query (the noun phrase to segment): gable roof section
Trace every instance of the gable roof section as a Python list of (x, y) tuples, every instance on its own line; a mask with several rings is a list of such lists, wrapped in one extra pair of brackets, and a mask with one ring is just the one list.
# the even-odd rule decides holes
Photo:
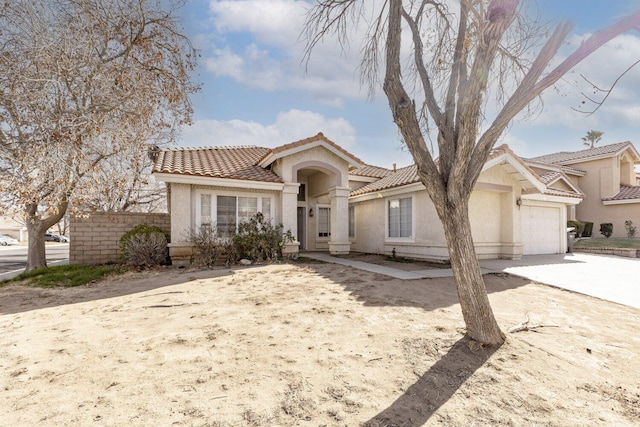
[(281, 178), (273, 172), (257, 165), (257, 162), (271, 150), (263, 147), (249, 146), (242, 146), (238, 147), (208, 147), (167, 149), (159, 151), (155, 163), (153, 172), (170, 174), (255, 181), (282, 183)]
[[(551, 184), (555, 182), (559, 179), (566, 181), (571, 188), (575, 189), (575, 192), (552, 188), (548, 187), (546, 182), (536, 173), (505, 144), (495, 148), (491, 152), (483, 169), (485, 170), (498, 165), (508, 164), (513, 171), (512, 173), (520, 175), (519, 182), (526, 183), (525, 187), (532, 189), (534, 188), (543, 194), (547, 195), (579, 198), (583, 198), (584, 194), (576, 187), (572, 184), (566, 175), (561, 171), (559, 167), (555, 167), (556, 170), (545, 179)], [(351, 192), (352, 197), (415, 184), (420, 182), (417, 172), (416, 164), (399, 169), (395, 172), (389, 170), (390, 174), (376, 181), (359, 188)]]
[(351, 192), (351, 196), (356, 196), (364, 194), (377, 192), (420, 182), (417, 172), (417, 168), (416, 165), (412, 165), (400, 169), (381, 179), (357, 189)]
[(390, 175), (394, 173), (394, 171), (389, 169), (384, 168), (366, 164), (360, 167), (349, 172), (350, 175), (371, 178), (383, 178)]
[(530, 161), (561, 165), (565, 165), (583, 162), (585, 161), (616, 156), (628, 149), (632, 152), (637, 162), (640, 162), (640, 155), (631, 142), (628, 141), (624, 142), (613, 144), (572, 152), (560, 152), (536, 157), (529, 159)]
[(604, 204), (614, 204), (618, 202), (640, 203), (640, 186), (636, 186), (620, 185), (620, 192), (614, 196), (609, 198), (603, 198), (602, 200)]
[(321, 131), (317, 135), (281, 146), (270, 150), (258, 161), (258, 166), (266, 167), (278, 159), (316, 146), (323, 146), (330, 151), (347, 162), (349, 164), (355, 167), (359, 167), (364, 164), (359, 158), (348, 152), (324, 136)]

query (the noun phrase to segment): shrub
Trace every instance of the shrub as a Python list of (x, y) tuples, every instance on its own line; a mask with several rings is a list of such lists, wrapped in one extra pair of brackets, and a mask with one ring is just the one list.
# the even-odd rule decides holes
[(122, 235), (120, 239), (120, 248), (122, 253), (124, 242), (129, 239), (132, 235), (141, 234), (148, 235), (155, 232), (163, 234), (166, 240), (169, 241), (169, 233), (165, 230), (159, 227), (146, 224), (142, 223), (134, 227), (130, 230)]
[(633, 225), (632, 221), (631, 220), (627, 220), (626, 222), (625, 220), (625, 227), (628, 239), (629, 238), (630, 239), (634, 238), (637, 230), (637, 227)]
[(257, 213), (255, 216), (251, 217), (249, 221), (240, 223), (237, 231), (232, 238), (234, 253), (237, 259), (245, 258), (254, 261), (277, 261), (281, 256), (281, 250), (283, 238), (282, 231), (282, 225), (274, 225), (264, 221), (264, 217), (262, 213)]
[(224, 264), (228, 264), (234, 261), (233, 246), (229, 239), (220, 237), (216, 227), (207, 226), (203, 226), (195, 231), (190, 232), (190, 243), (196, 248), (193, 261), (197, 265), (210, 268), (214, 267), (217, 261), (224, 259)]
[(607, 238), (608, 238), (612, 235), (613, 229), (613, 224), (611, 223), (601, 223), (600, 226), (600, 233), (606, 237)]
[(159, 227), (146, 224), (139, 224), (123, 235), (120, 239), (120, 246), (121, 256), (126, 262), (135, 266), (144, 268), (168, 263), (168, 232)]
[(568, 221), (567, 224), (568, 227), (574, 227), (575, 229), (575, 233), (576, 237), (581, 237), (584, 235), (585, 223), (576, 220), (574, 221)]
[(165, 263), (167, 258), (167, 242), (166, 237), (162, 234), (157, 232), (153, 232), (149, 234), (135, 234), (129, 237), (124, 243), (124, 247), (123, 254), (126, 262), (134, 266), (144, 268), (160, 265)]
[(592, 237), (593, 227), (593, 222), (584, 222), (584, 229), (582, 235), (582, 237)]

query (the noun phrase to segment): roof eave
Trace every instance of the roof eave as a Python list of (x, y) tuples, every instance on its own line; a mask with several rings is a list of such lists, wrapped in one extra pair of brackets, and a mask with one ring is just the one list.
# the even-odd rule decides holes
[(219, 186), (235, 188), (255, 189), (264, 190), (282, 191), (284, 188), (284, 183), (267, 181), (253, 180), (245, 180), (229, 178), (209, 177), (205, 176), (177, 174), (155, 172), (153, 174), (159, 182), (187, 184), (214, 186)]

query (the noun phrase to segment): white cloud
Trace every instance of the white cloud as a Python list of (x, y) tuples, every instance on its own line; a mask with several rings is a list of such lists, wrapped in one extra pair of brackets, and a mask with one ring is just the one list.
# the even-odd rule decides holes
[(211, 0), (209, 8), (211, 14), (210, 20), (219, 36), (228, 37), (229, 40), (211, 38), (209, 49), (203, 49), (204, 62), (207, 70), (218, 76), (229, 77), (246, 86), (271, 91), (302, 90), (317, 102), (335, 107), (344, 107), (346, 99), (362, 99), (366, 97), (366, 91), (360, 88), (357, 71), (360, 58), (358, 49), (364, 29), (353, 27), (353, 46), (340, 46), (335, 37), (329, 36), (316, 46), (308, 64), (304, 63), (305, 42), (300, 37), (308, 10), (311, 6), (311, 2), (288, 0), (257, 0), (219, 1)]
[[(622, 35), (605, 45), (587, 58), (568, 74), (553, 88), (548, 89), (543, 96), (545, 107), (543, 112), (535, 120), (535, 124), (549, 126), (579, 127), (583, 128), (586, 116), (572, 109), (590, 112), (597, 108), (597, 102), (604, 100), (606, 92), (600, 90), (609, 90), (619, 76), (640, 57), (640, 38), (633, 35)], [(594, 126), (620, 125), (631, 126), (637, 124), (638, 110), (637, 101), (639, 93), (637, 89), (640, 85), (640, 64), (630, 71), (620, 79), (602, 106), (587, 121)], [(587, 36), (573, 36), (566, 50), (575, 49)], [(585, 95), (595, 102), (590, 101)]]
[(350, 123), (343, 118), (330, 119), (314, 112), (295, 110), (279, 113), (274, 124), (264, 125), (256, 122), (237, 120), (224, 121), (216, 120), (196, 120), (192, 126), (182, 128), (182, 136), (178, 145), (185, 147), (208, 146), (227, 146), (252, 145), (274, 147), (292, 142), (315, 135), (319, 132), (323, 132), (325, 136), (346, 149), (351, 149), (357, 145), (356, 131)]

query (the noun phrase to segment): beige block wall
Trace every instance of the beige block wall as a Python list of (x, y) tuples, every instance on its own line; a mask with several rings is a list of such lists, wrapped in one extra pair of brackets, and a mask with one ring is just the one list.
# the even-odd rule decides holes
[(70, 231), (69, 236), (71, 240), (69, 254), (71, 264), (102, 264), (120, 261), (119, 241), (122, 235), (136, 226), (143, 223), (160, 227), (168, 231), (170, 230), (170, 215), (165, 213), (105, 213), (100, 212), (82, 216), (72, 216), (70, 222)]

